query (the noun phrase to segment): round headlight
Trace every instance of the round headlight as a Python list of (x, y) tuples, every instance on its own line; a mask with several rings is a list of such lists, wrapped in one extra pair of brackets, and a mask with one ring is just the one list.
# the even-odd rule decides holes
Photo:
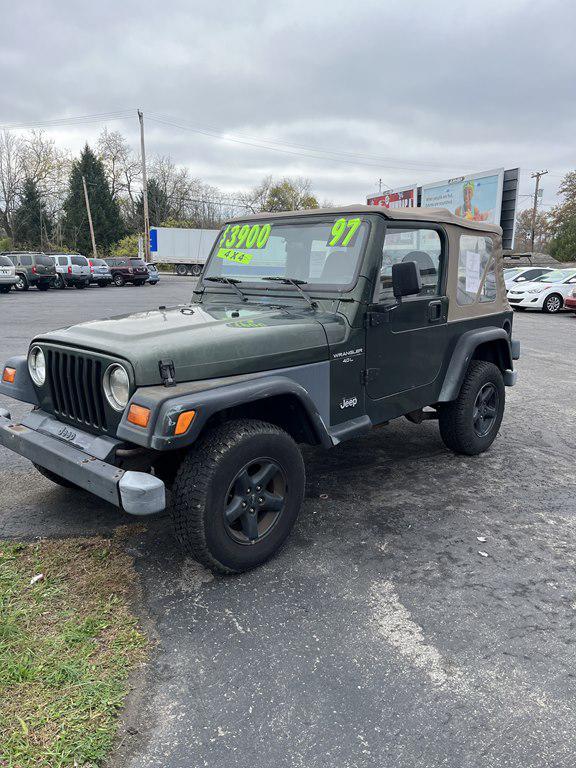
[(128, 405), (130, 385), (128, 373), (124, 367), (118, 364), (114, 364), (108, 367), (104, 375), (103, 384), (106, 397), (109, 403), (115, 410), (122, 411)]
[(46, 377), (46, 365), (44, 353), (40, 347), (35, 346), (31, 348), (28, 357), (28, 366), (31, 377), (36, 385), (41, 386), (45, 383)]

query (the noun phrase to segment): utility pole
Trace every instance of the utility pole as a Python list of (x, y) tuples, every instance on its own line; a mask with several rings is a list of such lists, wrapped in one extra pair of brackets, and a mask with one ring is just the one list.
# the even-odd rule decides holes
[(93, 256), (95, 259), (98, 258), (93, 225), (90, 206), (87, 187), (85, 176), (82, 176), (83, 186), (86, 206), (88, 218), (92, 244)]
[(142, 112), (138, 109), (138, 115), (140, 124), (141, 144), (142, 180), (143, 178), (143, 202), (144, 224), (144, 237), (145, 259), (146, 263), (151, 261), (150, 248), (150, 228), (148, 202), (147, 178), (145, 149), (144, 132), (144, 117)]
[(538, 171), (532, 174), (531, 178), (536, 178), (534, 197), (532, 217), (531, 238), (531, 252), (533, 255), (534, 251), (535, 235), (536, 219), (538, 203), (538, 197), (540, 178), (548, 173), (548, 169), (543, 171)]

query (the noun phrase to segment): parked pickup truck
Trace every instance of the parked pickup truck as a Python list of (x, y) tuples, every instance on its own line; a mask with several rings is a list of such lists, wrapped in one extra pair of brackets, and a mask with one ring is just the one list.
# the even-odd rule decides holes
[(445, 445), (458, 454), (475, 455), (487, 450), (498, 434), (504, 412), (505, 388), (516, 382), (513, 360), (519, 358), (519, 343), (512, 340), (513, 313), (508, 305), (502, 271), (501, 228), (462, 219), (442, 209), (387, 209), (358, 205), (342, 208), (250, 216), (225, 225), (217, 239), (189, 304), (82, 324), (35, 336), (26, 355), (5, 362), (0, 392), (33, 405), (33, 410), (19, 423), (4, 409), (0, 416), (0, 444), (33, 461), (41, 473), (62, 486), (86, 489), (136, 516), (160, 512), (166, 507), (165, 488), (171, 489), (169, 508), (179, 540), (191, 555), (216, 572), (237, 573), (260, 565), (277, 551), (292, 529), (304, 499), (305, 469), (299, 443), (330, 448), (404, 415), (415, 424), (435, 418)]

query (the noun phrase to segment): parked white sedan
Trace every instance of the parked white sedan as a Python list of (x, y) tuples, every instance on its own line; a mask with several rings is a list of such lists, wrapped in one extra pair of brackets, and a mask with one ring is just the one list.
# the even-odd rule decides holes
[(539, 267), (514, 267), (512, 268), (508, 268), (503, 271), (506, 289), (509, 290), (513, 287), (515, 283), (523, 283), (530, 282), (544, 275), (553, 271), (553, 268)]
[(563, 308), (565, 300), (569, 295), (576, 284), (576, 269), (556, 269), (528, 283), (514, 284), (507, 293), (508, 300), (513, 309), (519, 310), (530, 309), (539, 310), (549, 313), (557, 313)]

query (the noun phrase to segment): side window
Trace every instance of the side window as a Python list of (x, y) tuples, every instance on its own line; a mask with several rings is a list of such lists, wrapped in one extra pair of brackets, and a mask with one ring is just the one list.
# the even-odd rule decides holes
[(491, 302), (496, 300), (496, 281), (492, 239), (484, 236), (461, 235), (460, 239), (458, 271), (457, 303), (462, 306), (482, 302)]
[(396, 263), (412, 261), (416, 262), (420, 273), (422, 288), (419, 295), (438, 295), (440, 291), (441, 265), (442, 259), (442, 242), (439, 234), (436, 230), (421, 228), (389, 228), (386, 233), (383, 249), (383, 257), (380, 275), (380, 300), (393, 299), (392, 278), (392, 266)]
[(31, 266), (32, 264), (32, 259), (31, 255), (23, 254), (20, 258), (20, 262), (22, 266)]
[(59, 256), (61, 257), (58, 257), (58, 262), (59, 266), (67, 266), (67, 257), (63, 256)]
[(460, 247), (458, 257), (458, 289), (456, 295), (456, 300), (460, 306), (496, 300), (496, 274), (494, 270), (494, 256), (492, 250), (492, 238), (473, 235), (460, 235)]

